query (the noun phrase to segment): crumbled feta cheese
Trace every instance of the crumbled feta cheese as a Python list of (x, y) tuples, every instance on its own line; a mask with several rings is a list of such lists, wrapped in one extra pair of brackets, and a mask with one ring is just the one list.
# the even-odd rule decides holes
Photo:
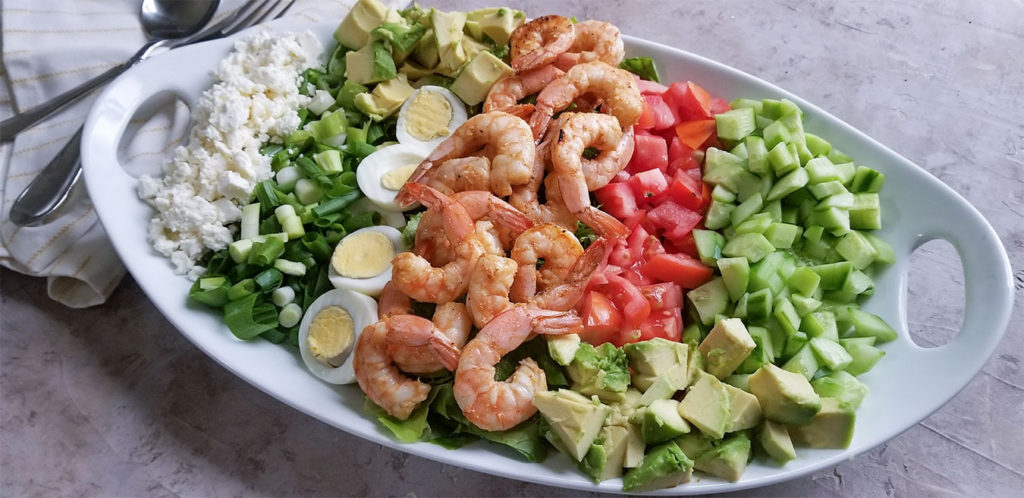
[(175, 148), (173, 159), (164, 165), (162, 179), (143, 175), (137, 186), (139, 196), (157, 211), (149, 227), (149, 239), (155, 250), (169, 258), (176, 272), (196, 279), (204, 269), (195, 263), (208, 250), (221, 250), (232, 242), (232, 224), (241, 219), (239, 206), (248, 202), (256, 184), (273, 176), (269, 159), (260, 153), (261, 144), (268, 141), (279, 141), (297, 128), (300, 120), (296, 111), (311, 100), (299, 92), (302, 70), (319, 65), (322, 46), (311, 32), (281, 34), (265, 31), (236, 42), (230, 55), (220, 62), (214, 74), (215, 84), (201, 95), (195, 107), (188, 145)]

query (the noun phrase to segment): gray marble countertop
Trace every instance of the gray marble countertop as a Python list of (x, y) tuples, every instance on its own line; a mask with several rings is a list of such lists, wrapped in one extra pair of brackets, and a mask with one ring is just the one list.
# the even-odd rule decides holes
[[(1024, 299), (1024, 54), (1024, 7), (1019, 0), (890, 2), (768, 1), (764, 2), (572, 1), (558, 3), (535, 0), (508, 2), (534, 15), (551, 12), (614, 21), (624, 32), (685, 49), (721, 61), (794, 92), (872, 136), (944, 181), (978, 208), (999, 233), (1014, 265), (1017, 301), (1006, 336), (985, 367), (960, 395), (921, 423), (883, 445), (842, 464), (793, 481), (745, 493), (749, 495), (920, 495), (1018, 496), (1024, 484)], [(44, 281), (4, 270), (0, 274), (0, 496), (147, 495), (565, 495), (577, 493), (498, 478), (418, 458), (357, 439), (285, 406), (230, 374), (189, 343), (162, 317), (131, 279), (126, 278), (106, 305), (76, 312), (47, 299)], [(959, 330), (964, 294), (959, 259), (950, 244), (931, 241), (914, 254), (908, 294), (910, 327), (919, 345), (943, 343)], [(481, 2), (438, 1), (438, 8), (473, 8)]]

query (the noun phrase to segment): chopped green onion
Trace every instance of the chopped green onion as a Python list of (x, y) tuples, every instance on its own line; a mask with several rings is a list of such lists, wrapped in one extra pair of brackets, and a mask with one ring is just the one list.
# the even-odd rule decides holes
[(284, 253), (284, 243), (277, 238), (268, 238), (263, 242), (254, 242), (246, 262), (252, 265), (266, 266), (270, 264)]
[(227, 280), (223, 277), (212, 277), (202, 278), (193, 283), (189, 292), (189, 297), (194, 300), (205, 305), (213, 307), (220, 307), (225, 305), (229, 300), (227, 296), (227, 291), (229, 287)]
[(242, 208), (242, 212), (240, 226), (240, 239), (248, 239), (259, 235), (259, 225), (260, 205), (258, 202), (246, 205)]
[(224, 306), (224, 320), (228, 327), (235, 336), (243, 340), (251, 340), (263, 332), (275, 328), (278, 324), (277, 311), (272, 304), (264, 302), (256, 303), (261, 294), (254, 293), (237, 301), (231, 301)]
[(274, 268), (279, 270), (286, 275), (301, 276), (305, 274), (307, 267), (301, 263), (284, 259), (276, 259), (273, 264)]
[(325, 261), (331, 258), (333, 251), (322, 234), (317, 232), (309, 232), (301, 238), (302, 243), (318, 261)]
[(307, 178), (303, 178), (296, 181), (294, 192), (298, 200), (304, 205), (308, 205), (316, 203), (323, 198), (324, 194), (323, 190), (317, 185), (317, 183)]
[(255, 193), (261, 208), (268, 212), (280, 205), (280, 201), (277, 196), (274, 190), (274, 186), (272, 180), (266, 180), (259, 183), (255, 188)]
[(299, 323), (302, 317), (303, 312), (301, 307), (294, 303), (289, 303), (284, 305), (278, 316), (279, 324), (284, 327), (292, 327)]
[(360, 229), (376, 225), (381, 222), (381, 213), (374, 211), (370, 211), (358, 214), (351, 214), (343, 219), (342, 224), (346, 231), (350, 233)]
[(232, 242), (229, 246), (228, 253), (231, 259), (236, 263), (241, 263), (247, 260), (248, 258), (254, 243), (253, 239), (249, 238)]
[(298, 168), (294, 166), (287, 166), (279, 169), (275, 177), (278, 189), (284, 192), (291, 192), (298, 180), (304, 178), (304, 173)]
[(265, 292), (275, 290), (279, 288), (283, 281), (283, 274), (278, 270), (274, 268), (268, 268), (253, 277), (254, 282)]
[(256, 285), (253, 279), (249, 278), (242, 280), (228, 288), (227, 293), (227, 298), (231, 301), (235, 301), (253, 294), (256, 290)]
[(275, 211), (275, 215), (284, 230), (288, 235), (289, 240), (299, 238), (305, 234), (304, 228), (300, 218), (296, 214), (295, 209), (290, 205), (286, 204), (278, 207)]
[(361, 197), (361, 193), (357, 190), (353, 190), (337, 197), (332, 198), (322, 203), (313, 210), (314, 214), (319, 217), (339, 212), (346, 208)]
[(325, 150), (314, 155), (315, 163), (328, 175), (343, 172), (343, 167), (342, 160), (340, 151), (333, 149)]
[[(272, 302), (279, 307), (283, 307), (293, 302), (295, 298), (295, 290), (291, 287), (286, 286), (284, 287), (280, 287), (274, 290), (271, 297)], [(288, 325), (281, 324), (288, 328)]]
[(648, 57), (633, 57), (624, 59), (620, 64), (619, 67), (635, 74), (639, 76), (643, 79), (656, 82), (660, 82), (658, 71), (652, 59)]

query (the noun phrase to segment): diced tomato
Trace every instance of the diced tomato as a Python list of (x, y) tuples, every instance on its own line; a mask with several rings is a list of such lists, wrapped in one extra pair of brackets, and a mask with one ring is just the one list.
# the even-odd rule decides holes
[(629, 248), (630, 252), (634, 255), (633, 262), (637, 262), (642, 255), (644, 245), (647, 238), (652, 235), (642, 226), (637, 226), (632, 229), (630, 235), (626, 238), (626, 243)]
[(680, 119), (685, 120), (696, 120), (705, 119), (711, 117), (711, 97), (704, 89), (692, 82), (680, 83), (682, 82), (675, 82), (670, 85), (668, 90), (663, 95), (665, 101), (676, 109)]
[(648, 130), (653, 128), (655, 123), (654, 116), (654, 110), (649, 106), (645, 104), (642, 108), (642, 111), (637, 121), (634, 126), (636, 130)]
[(668, 188), (668, 181), (662, 171), (658, 169), (653, 169), (635, 173), (629, 181), (637, 200), (637, 204), (645, 203), (652, 198), (656, 197)]
[(668, 155), (667, 144), (665, 140), (659, 136), (640, 133), (636, 133), (634, 140), (635, 144), (634, 148), (634, 152), (628, 166), (629, 172), (635, 173), (652, 169), (656, 169), (665, 170), (668, 163)]
[(703, 178), (701, 170), (698, 168), (694, 169), (688, 169), (682, 170), (685, 174), (689, 176), (696, 181), (703, 182)]
[(633, 191), (628, 183), (609, 183), (609, 184), (595, 191), (595, 195), (603, 210), (620, 220), (628, 218), (636, 214), (638, 209)]
[(644, 242), (642, 254), (643, 259), (646, 260), (658, 254), (662, 254), (667, 251), (661, 241), (658, 237), (651, 235)]
[(707, 183), (702, 183), (702, 195), (703, 203), (699, 211), (702, 215), (706, 213), (706, 211), (709, 206), (711, 202), (711, 189)]
[(685, 208), (670, 200), (665, 200), (647, 213), (647, 217), (655, 227), (659, 228), (664, 231), (663, 236), (668, 239), (674, 241), (682, 239), (687, 234), (701, 221), (702, 217), (699, 213)]
[(675, 308), (681, 308), (683, 297), (682, 291), (678, 284), (671, 282), (663, 282), (655, 284), (647, 285), (638, 288), (642, 294), (646, 297), (651, 305), (652, 312), (657, 310)]
[(699, 211), (703, 204), (702, 191), (702, 182), (695, 179), (684, 170), (677, 170), (672, 181), (670, 182), (668, 187), (657, 201), (666, 199), (671, 200), (688, 209), (695, 211)]
[(646, 80), (636, 77), (637, 84), (639, 89), (642, 94), (652, 94), (659, 95), (667, 91), (668, 87), (656, 82)]
[(719, 114), (731, 110), (731, 107), (728, 102), (723, 99), (716, 97), (712, 97), (710, 103), (709, 109), (712, 115)]
[(646, 230), (647, 225), (645, 222), (646, 210), (638, 209), (636, 213), (629, 217), (622, 220), (623, 224), (629, 229), (632, 230), (639, 226), (643, 225)]
[(674, 308), (660, 310), (651, 313), (647, 320), (639, 326), (640, 336), (639, 341), (649, 340), (658, 337), (673, 341), (680, 341), (682, 333), (682, 322), (681, 309), (678, 307)]
[(676, 252), (680, 252), (689, 256), (699, 259), (699, 255), (692, 231), (680, 239), (673, 241), (673, 245)]
[(637, 260), (629, 245), (625, 241), (620, 239), (612, 246), (608, 252), (608, 264), (624, 268), (630, 266)]
[(713, 269), (701, 263), (698, 259), (682, 254), (666, 254), (657, 255), (647, 260), (641, 269), (648, 277), (661, 281), (670, 281), (678, 284), (685, 289), (693, 289), (709, 281), (713, 276)]
[(677, 124), (675, 128), (676, 134), (682, 143), (692, 149), (698, 149), (714, 135), (716, 131), (716, 123), (714, 119), (703, 119), (701, 120), (687, 121)]
[(652, 115), (653, 123), (651, 127), (657, 130), (665, 129), (670, 127), (678, 121), (677, 116), (661, 96), (655, 95), (644, 95), (645, 105), (644, 104), (645, 112), (649, 111)]
[(623, 270), (621, 276), (638, 288), (656, 283), (658, 282), (643, 274), (638, 265), (635, 265)]
[(669, 162), (670, 164), (680, 160), (693, 159), (693, 149), (682, 144), (678, 137), (673, 130), (673, 134), (669, 140), (668, 154)]
[(618, 275), (607, 275), (608, 283), (601, 287), (605, 293), (622, 313), (624, 325), (635, 325), (643, 322), (649, 316), (651, 309), (650, 305), (644, 296), (633, 283)]
[(613, 340), (619, 333), (622, 323), (622, 315), (614, 306), (611, 300), (600, 292), (591, 291), (583, 298), (580, 310), (580, 316), (583, 322), (583, 331), (580, 338), (587, 342), (596, 345)]

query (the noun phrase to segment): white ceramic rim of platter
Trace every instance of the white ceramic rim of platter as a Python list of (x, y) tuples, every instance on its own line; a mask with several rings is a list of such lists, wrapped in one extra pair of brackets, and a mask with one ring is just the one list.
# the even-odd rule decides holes
[[(656, 61), (664, 81), (692, 80), (718, 97), (789, 98), (805, 111), (805, 127), (854, 157), (859, 164), (868, 164), (888, 175), (881, 197), (885, 227), (876, 233), (892, 245), (898, 260), (875, 277), (876, 292), (863, 308), (881, 316), (896, 328), (900, 338), (881, 347), (887, 354), (871, 372), (861, 377), (871, 391), (857, 413), (857, 427), (850, 447), (843, 450), (798, 449), (798, 458), (782, 467), (756, 458), (737, 483), (695, 474), (693, 482), (645, 494), (667, 495), (717, 493), (765, 486), (803, 476), (861, 454), (909, 429), (956, 395), (984, 365), (1007, 328), (1013, 297), (1009, 260), (992, 227), (966, 200), (924, 170), (812, 104), (773, 85), (728, 66), (684, 51), (625, 35), (628, 55), (648, 55)], [(526, 462), (512, 452), (483, 441), (454, 451), (429, 443), (401, 444), (363, 411), (363, 396), (356, 385), (330, 386), (306, 371), (298, 352), (263, 341), (243, 342), (232, 337), (219, 314), (187, 301), (189, 280), (172, 272), (169, 262), (150, 247), (146, 235), (152, 209), (137, 198), (136, 180), (120, 166), (118, 151), (127, 124), (141, 105), (169, 92), (193, 106), (199, 94), (212, 85), (211, 72), (241, 35), (181, 48), (140, 63), (111, 83), (99, 97), (87, 119), (81, 147), (85, 182), (99, 217), (124, 264), (156, 307), (183, 335), (221, 365), (259, 389), (302, 412), (363, 439), (435, 461), (518, 480), (586, 491), (622, 493), (620, 478), (594, 484), (566, 458), (554, 451), (542, 464)], [(963, 264), (966, 301), (963, 328), (947, 345), (924, 349), (911, 341), (906, 318), (906, 289), (910, 254), (923, 243), (936, 239), (947, 239), (956, 249)], [(274, 24), (274, 31), (310, 29), (330, 48), (335, 24), (304, 25), (292, 20)]]

